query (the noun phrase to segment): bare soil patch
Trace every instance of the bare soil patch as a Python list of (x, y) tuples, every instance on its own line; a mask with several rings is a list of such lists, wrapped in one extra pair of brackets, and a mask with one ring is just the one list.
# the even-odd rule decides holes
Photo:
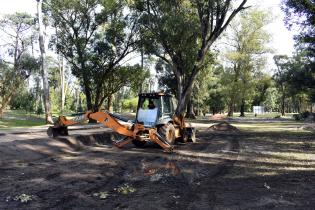
[(223, 123), (220, 126), (227, 130), (200, 130), (197, 134), (197, 143), (178, 144), (174, 153), (168, 155), (155, 145), (149, 144), (143, 148), (139, 148), (129, 145), (123, 149), (119, 149), (113, 146), (112, 141), (117, 138), (113, 133), (102, 129), (70, 131), (70, 136), (56, 139), (46, 138), (45, 134), (27, 137), (23, 141), (19, 135), (16, 141), (11, 134), (11, 141), (6, 140), (6, 135), (0, 136), (0, 209), (160, 209), (293, 209), (312, 209), (315, 205), (315, 139), (313, 133), (261, 132), (237, 132), (227, 124)]

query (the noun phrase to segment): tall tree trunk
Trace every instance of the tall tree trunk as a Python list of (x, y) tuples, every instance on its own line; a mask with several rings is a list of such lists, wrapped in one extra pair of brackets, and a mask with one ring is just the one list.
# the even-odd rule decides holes
[(191, 99), (189, 99), (187, 106), (187, 110), (186, 115), (185, 117), (187, 118), (196, 119), (196, 114), (195, 116), (193, 104)]
[(284, 116), (285, 116), (285, 96), (283, 92), (281, 99), (281, 115)]
[[(91, 92), (90, 83), (88, 76), (87, 77), (86, 73), (83, 73), (83, 82), (84, 90), (86, 98), (87, 108), (89, 110), (93, 110), (98, 107), (93, 107), (92, 100), (92, 96)], [(81, 66), (84, 71), (86, 71), (85, 68), (85, 64), (83, 63), (81, 63)]]
[(241, 102), (240, 113), (240, 117), (245, 117), (245, 101), (243, 98)]
[(191, 77), (189, 82), (185, 85), (182, 76), (178, 75), (176, 75), (177, 82), (178, 98), (178, 102), (177, 107), (175, 113), (175, 115), (179, 117), (183, 117), (186, 110), (187, 105), (191, 97), (193, 85), (197, 75), (195, 75)]
[(113, 97), (112, 93), (109, 97), (108, 95), (107, 102), (107, 109), (109, 112), (113, 112)]
[(233, 117), (234, 111), (235, 99), (234, 95), (233, 95), (230, 102), (228, 106), (228, 117)]
[(45, 50), (44, 37), (43, 28), (42, 9), (42, 0), (37, 0), (37, 11), (39, 26), (39, 45), (41, 54), (40, 58), (41, 64), (41, 69), (43, 81), (44, 98), (45, 110), (45, 117), (46, 123), (53, 124), (51, 109), (50, 96), (49, 90), (48, 75), (47, 70), (45, 64)]
[(63, 58), (60, 54), (59, 57), (59, 70), (60, 74), (61, 90), (61, 113), (65, 112), (64, 111), (65, 101), (65, 72)]
[(79, 102), (79, 93), (78, 89), (75, 89), (75, 100), (76, 98), (75, 103), (75, 111), (78, 112)]

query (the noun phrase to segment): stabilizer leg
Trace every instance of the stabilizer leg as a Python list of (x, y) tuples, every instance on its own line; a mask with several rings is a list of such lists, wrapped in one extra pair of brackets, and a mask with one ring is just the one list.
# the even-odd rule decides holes
[(130, 143), (133, 139), (128, 137), (123, 138), (125, 139), (115, 142), (114, 144), (116, 147), (121, 148), (125, 145)]
[(163, 148), (165, 152), (173, 152), (174, 147), (172, 146), (164, 139), (154, 130), (150, 130), (150, 139), (155, 142)]
[(68, 132), (68, 128), (64, 126), (54, 127), (55, 126), (50, 126), (47, 131), (48, 136), (51, 137), (65, 136), (69, 135)]

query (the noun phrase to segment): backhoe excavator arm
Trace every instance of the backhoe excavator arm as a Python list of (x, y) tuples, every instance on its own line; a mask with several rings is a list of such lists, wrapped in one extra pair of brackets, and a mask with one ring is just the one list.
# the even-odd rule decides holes
[(47, 135), (57, 137), (55, 136), (67, 134), (68, 133), (63, 132), (67, 127), (73, 125), (81, 123), (90, 119), (96, 120), (101, 123), (106, 127), (110, 128), (116, 132), (122, 135), (129, 137), (134, 137), (133, 132), (133, 131), (128, 128), (128, 126), (123, 125), (120, 123), (113, 117), (107, 112), (93, 112), (89, 111), (81, 115), (80, 115), (72, 119), (68, 119), (64, 116), (60, 116), (53, 127), (52, 126), (53, 132), (49, 132)]
[[(89, 111), (81, 115), (80, 115), (72, 119), (67, 119), (66, 117), (62, 116), (59, 117), (54, 126), (49, 127), (47, 134), (52, 137), (56, 137), (62, 135), (68, 135), (68, 131), (67, 127), (73, 125), (86, 121), (90, 119), (96, 120), (104, 125), (104, 127), (110, 128), (114, 131), (126, 137), (124, 139), (115, 143), (116, 147), (122, 147), (127, 144), (131, 142), (132, 140), (137, 139), (141, 141), (141, 136), (137, 135), (146, 129), (142, 124), (132, 124), (132, 126), (127, 126), (122, 124), (118, 121), (114, 115), (106, 111), (104, 112), (93, 112)], [(167, 143), (168, 142), (158, 135), (157, 131), (154, 127), (148, 130), (150, 139), (160, 145), (164, 150), (169, 152), (173, 150), (173, 147)]]

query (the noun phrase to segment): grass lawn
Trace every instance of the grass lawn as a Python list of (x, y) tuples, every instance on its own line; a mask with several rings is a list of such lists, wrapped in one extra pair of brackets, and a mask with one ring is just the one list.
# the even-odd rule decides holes
[(39, 115), (27, 113), (25, 111), (19, 110), (6, 110), (2, 118), (0, 118), (0, 129), (8, 129), (12, 127), (29, 127), (45, 125), (44, 115)]
[(293, 123), (285, 122), (279, 122), (253, 123), (245, 123), (239, 122), (237, 123), (232, 123), (232, 125), (236, 127), (242, 131), (262, 132), (294, 132), (292, 133), (299, 132), (310, 132), (302, 129), (303, 123), (291, 122)]
[(14, 127), (29, 127), (45, 125), (45, 121), (43, 119), (39, 120), (35, 120), (19, 119), (0, 119), (0, 129), (4, 129)]

